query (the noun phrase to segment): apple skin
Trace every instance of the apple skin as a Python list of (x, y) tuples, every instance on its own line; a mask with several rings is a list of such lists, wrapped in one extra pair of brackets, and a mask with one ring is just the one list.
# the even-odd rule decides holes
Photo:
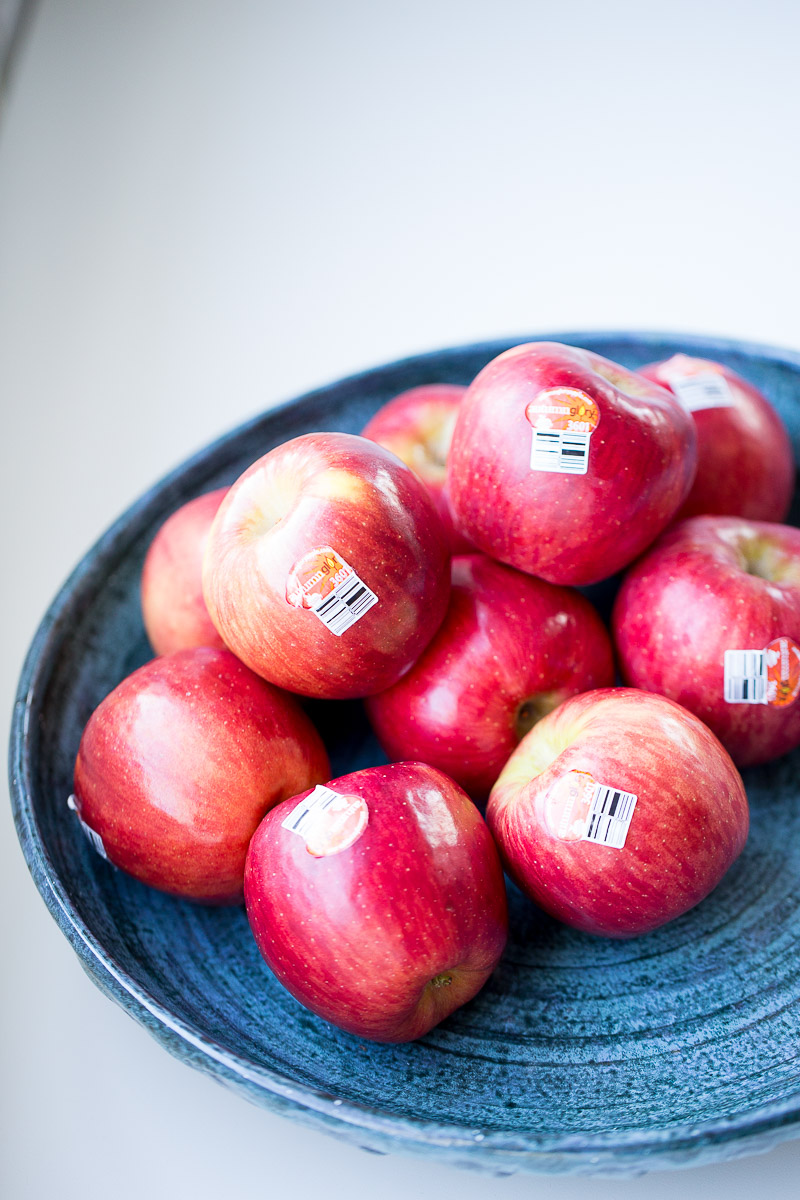
[(233, 904), (242, 902), (245, 859), (250, 839), (267, 809), (299, 791), (328, 778), (329, 762), (320, 737), (295, 700), (257, 677), (227, 650), (205, 647), (184, 650), (154, 659), (123, 680), (96, 708), (83, 733), (75, 767), (74, 786), (77, 815), (101, 837), (109, 861), (144, 883), (177, 896), (208, 904)]
[(734, 704), (724, 701), (724, 652), (737, 649), (763, 650), (773, 639), (787, 635), (800, 643), (800, 529), (773, 523), (747, 521), (741, 518), (709, 515), (690, 518), (673, 526), (625, 576), (615, 603), (611, 621), (623, 678), (631, 685), (668, 696), (694, 713), (714, 731), (739, 766), (761, 764), (800, 745), (800, 699), (782, 708), (766, 704)]
[(704, 514), (736, 515), (753, 520), (783, 522), (789, 512), (795, 481), (795, 462), (790, 438), (778, 414), (763, 394), (731, 369), (716, 362), (679, 354), (667, 360), (650, 364), (638, 370), (647, 378), (671, 390), (671, 381), (704, 372), (719, 373), (729, 385), (733, 406), (700, 409), (692, 413), (698, 436), (698, 467), (693, 487), (675, 519)]
[(613, 684), (615, 672), (611, 640), (595, 609), (580, 593), (536, 579), (478, 554), (453, 559), (450, 606), (442, 626), (413, 668), (396, 685), (366, 701), (368, 716), (387, 755), (394, 760), (420, 759), (447, 773), (477, 801), (484, 801), (510, 754), (532, 724), (572, 694)]
[(141, 602), (145, 628), (151, 645), (156, 653), (161, 655), (196, 646), (212, 646), (223, 648), (224, 644), (209, 615), (202, 593), (202, 565), (205, 548), (211, 524), (228, 489), (220, 488), (189, 501), (174, 512), (159, 529), (148, 550), (143, 567), (141, 582)]
[(284, 986), (306, 1007), (344, 1030), (381, 1043), (416, 1040), (476, 994), (499, 962), (507, 937), (507, 906), (503, 875), (497, 851), (483, 819), (467, 795), (442, 773), (422, 763), (404, 763), (361, 770), (330, 782), (334, 791), (363, 798), (369, 810), (364, 832), (345, 850), (318, 858), (308, 851), (304, 840), (281, 823), (305, 796), (289, 800), (266, 815), (252, 839), (245, 875), (245, 896), (249, 920), (262, 956)]
[[(557, 919), (589, 933), (624, 939), (646, 933), (692, 908), (715, 888), (746, 844), (749, 821), (746, 793), (739, 774), (725, 749), (701, 721), (670, 700), (634, 689), (612, 688), (585, 693), (568, 700), (534, 727), (513, 753), (492, 791), (486, 817), (509, 874), (531, 899)], [(554, 782), (569, 771), (588, 772), (597, 782), (634, 793), (638, 797), (623, 849), (557, 835), (547, 817), (547, 795)]]
[[(449, 593), (449, 549), (441, 521), (425, 484), (391, 452), (363, 438), (341, 432), (303, 435), (279, 446), (253, 464), (231, 487), (210, 530), (204, 563), (204, 594), (211, 617), (228, 647), (260, 676), (292, 692), (327, 699), (356, 698), (386, 688), (407, 671), (433, 636), (445, 614)], [(378, 602), (341, 636), (334, 635), (310, 609), (290, 603), (288, 585), (296, 565), (320, 547), (331, 547), (378, 596)]]
[[(461, 404), (449, 456), (447, 483), (459, 530), (478, 548), (505, 563), (558, 584), (587, 585), (612, 575), (643, 551), (665, 527), (688, 495), (696, 467), (696, 435), (692, 419), (671, 393), (636, 374), (591, 352), (557, 343), (542, 342), (522, 344), (496, 357), (476, 376)], [(569, 475), (530, 469), (533, 428), (525, 409), (545, 390), (564, 387), (577, 389), (596, 404), (600, 420), (591, 436), (586, 475)]]
[(456, 527), (446, 487), (446, 464), (456, 420), (466, 387), (452, 384), (434, 383), (415, 387), (400, 393), (380, 408), (363, 429), (362, 436), (378, 443), (395, 454), (422, 478), (430, 490), (449, 538), (453, 554), (469, 552), (472, 548)]

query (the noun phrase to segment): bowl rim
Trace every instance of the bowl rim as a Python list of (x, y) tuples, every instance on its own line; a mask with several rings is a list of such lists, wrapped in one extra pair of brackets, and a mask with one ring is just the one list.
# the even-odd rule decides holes
[(665, 1125), (654, 1129), (567, 1133), (507, 1132), (417, 1119), (341, 1098), (275, 1070), (249, 1061), (170, 1012), (118, 964), (79, 916), (50, 859), (33, 808), (33, 787), (27, 740), (31, 721), (48, 683), (76, 596), (108, 573), (144, 531), (167, 494), (178, 485), (202, 488), (205, 477), (223, 470), (238, 459), (236, 444), (264, 421), (308, 407), (337, 389), (356, 388), (394, 371), (483, 354), (487, 362), (507, 348), (531, 341), (557, 341), (579, 346), (606, 342), (634, 347), (659, 343), (673, 344), (706, 358), (719, 353), (785, 365), (800, 375), (800, 352), (738, 339), (643, 330), (600, 330), (541, 334), (491, 340), (426, 351), (360, 371), (276, 405), (224, 433), (156, 481), (116, 519), (83, 556), (51, 601), (27, 652), (15, 695), (9, 749), (9, 782), (14, 821), (26, 863), (46, 905), (95, 983), (162, 1042), (170, 1051), (276, 1113), (371, 1149), (432, 1154), (465, 1165), (491, 1170), (576, 1171), (592, 1174), (640, 1169), (644, 1159), (657, 1168), (702, 1159), (704, 1149), (728, 1147), (728, 1156), (753, 1152), (768, 1135), (768, 1145), (799, 1134), (800, 1091), (786, 1099), (756, 1105), (729, 1117)]

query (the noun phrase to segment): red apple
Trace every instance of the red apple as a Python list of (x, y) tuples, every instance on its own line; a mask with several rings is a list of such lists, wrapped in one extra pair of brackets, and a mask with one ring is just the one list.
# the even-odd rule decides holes
[(448, 461), (448, 487), (459, 529), (478, 547), (503, 562), (558, 584), (589, 584), (613, 574), (642, 552), (666, 525), (687, 496), (696, 467), (696, 436), (692, 419), (670, 392), (595, 354), (559, 343), (525, 343), (498, 356), (476, 376), (461, 405)]
[(268, 814), (252, 839), (245, 876), (247, 914), (261, 953), (282, 984), (307, 1008), (349, 1032), (385, 1043), (417, 1039), (476, 994), (497, 965), (505, 944), (507, 928), (505, 885), (497, 852), (484, 821), (466, 794), (441, 772), (418, 762), (360, 770), (288, 801)]
[(302, 694), (324, 698), (355, 698), (389, 687), (412, 665), (442, 622), (449, 594), (449, 553), (444, 530), (426, 486), (398, 457), (366, 439), (339, 432), (303, 435), (276, 448), (252, 465), (234, 484), (222, 504), (210, 532), (204, 564), (204, 595), (213, 620), (227, 645), (256, 672), (277, 685)]
[(788, 514), (794, 487), (795, 465), (791, 442), (780, 417), (763, 394), (731, 369), (713, 361), (677, 354), (665, 361), (650, 364), (640, 369), (641, 374), (674, 392), (692, 415), (696, 425), (698, 441), (698, 470), (692, 489), (677, 516), (681, 518), (701, 514), (729, 514), (756, 520), (782, 522)]
[(202, 594), (202, 563), (209, 530), (228, 488), (221, 488), (193, 499), (176, 510), (162, 525), (149, 548), (144, 563), (141, 582), (141, 604), (146, 632), (156, 654), (167, 654), (182, 649), (205, 645), (222, 648), (224, 644), (209, 615)]
[(330, 767), (320, 737), (295, 700), (257, 677), (226, 649), (195, 648), (154, 659), (126, 678), (105, 698), (91, 716), (82, 737), (76, 763), (72, 803), (94, 844), (111, 862), (146, 884), (188, 899), (213, 904), (241, 903), (245, 860), (250, 838), (269, 807), (328, 777)]
[(384, 750), (392, 760), (419, 759), (445, 771), (477, 800), (484, 800), (513, 749), (534, 723), (571, 694), (614, 683), (614, 664), (610, 639), (596, 611), (580, 593), (547, 583), (477, 554), (453, 559), (451, 602), (442, 626), (413, 668), (391, 688), (367, 700), (367, 712)]
[(740, 766), (764, 762), (800, 745), (800, 529), (771, 523), (747, 521), (737, 517), (707, 516), (691, 518), (670, 529), (626, 576), (615, 603), (613, 625), (623, 677), (633, 685), (671, 697), (701, 718), (716, 734)]
[(492, 791), (486, 817), (509, 873), (528, 896), (559, 920), (590, 933), (622, 938), (643, 934), (675, 918), (701, 901), (718, 883), (744, 847), (748, 830), (748, 806), (743, 783), (729, 755), (703, 723), (677, 704), (652, 694), (623, 687), (588, 692), (566, 701), (533, 728), (512, 755)]
[(458, 385), (438, 383), (418, 386), (400, 393), (379, 409), (362, 431), (363, 436), (376, 442), (394, 453), (423, 479), (432, 494), (449, 537), (453, 553), (468, 552), (471, 547), (456, 529), (448, 495), (445, 488), (447, 458), (458, 413), (466, 388)]

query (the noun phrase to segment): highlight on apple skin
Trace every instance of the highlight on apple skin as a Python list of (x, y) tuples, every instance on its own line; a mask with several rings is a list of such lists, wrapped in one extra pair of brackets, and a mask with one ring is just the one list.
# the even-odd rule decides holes
[(99, 851), (115, 865), (150, 886), (190, 900), (211, 904), (242, 903), (245, 856), (253, 833), (269, 807), (329, 777), (329, 762), (319, 734), (294, 699), (253, 674), (229, 650), (203, 647), (184, 650), (152, 660), (123, 680), (96, 708), (83, 733), (75, 767), (73, 806)]
[(322, 1018), (355, 1035), (385, 1043), (416, 1040), (479, 992), (501, 958), (507, 935), (507, 909), (504, 878), (497, 851), (482, 817), (468, 796), (444, 774), (420, 762), (368, 768), (331, 781), (327, 788), (297, 796), (269, 812), (252, 839), (245, 875), (246, 909), (257, 944), (267, 964), (297, 1000)]
[(596, 354), (563, 344), (542, 342), (519, 345), (495, 358), (474, 378), (461, 405), (448, 460), (447, 485), (459, 530), (478, 548), (505, 563), (558, 584), (587, 585), (614, 574), (641, 553), (667, 525), (687, 497), (697, 467), (695, 423), (671, 392)]
[(614, 684), (615, 668), (610, 638), (597, 612), (581, 593), (531, 577), (479, 554), (453, 558), (450, 606), (438, 633), (409, 672), (391, 688), (366, 700), (368, 716), (385, 752), (392, 760), (416, 759), (430, 763), (451, 776), (478, 802), (484, 801), (513, 749), (534, 723), (572, 694)]
[(209, 531), (214, 518), (227, 491), (226, 487), (204, 494), (184, 504), (167, 518), (150, 545), (144, 562), (140, 589), (143, 618), (149, 641), (156, 654), (166, 654), (196, 646), (225, 646), (212, 621), (204, 601), (202, 589), (202, 564)]
[(206, 606), (227, 646), (263, 678), (295, 693), (329, 699), (361, 697), (391, 685), (412, 665), (442, 622), (449, 595), (449, 545), (429, 490), (418, 476), (389, 451), (359, 436), (337, 433), (313, 433), (286, 442), (257, 461), (232, 485), (212, 525), (205, 555), (203, 581)]
[(446, 488), (446, 464), (458, 411), (466, 390), (465, 386), (443, 383), (432, 383), (414, 387), (395, 396), (378, 410), (363, 429), (362, 436), (376, 442), (394, 453), (423, 479), (431, 492), (450, 541), (452, 553), (467, 553), (473, 548), (457, 530)]
[(588, 692), (568, 700), (537, 724), (514, 751), (491, 793), (486, 816), (509, 874), (532, 900), (557, 919), (589, 933), (621, 938), (643, 935), (681, 915), (704, 899), (718, 884), (745, 846), (749, 823), (747, 797), (739, 773), (721, 743), (699, 719), (666, 698), (626, 687)]
[(740, 767), (767, 762), (800, 744), (800, 528), (773, 523), (748, 521), (742, 518), (710, 515), (690, 518), (671, 527), (625, 576), (613, 609), (612, 624), (622, 675), (632, 685), (671, 697), (701, 718), (720, 739)]
[(753, 520), (783, 522), (789, 512), (795, 481), (795, 462), (790, 438), (778, 414), (764, 395), (752, 384), (724, 364), (678, 353), (667, 360), (646, 365), (638, 370), (647, 378), (675, 392), (691, 413), (696, 426), (698, 441), (698, 467), (693, 487), (675, 519), (704, 514), (734, 515)]

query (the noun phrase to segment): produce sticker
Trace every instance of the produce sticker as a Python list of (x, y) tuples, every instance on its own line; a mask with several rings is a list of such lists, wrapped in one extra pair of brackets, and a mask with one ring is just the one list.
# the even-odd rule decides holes
[(94, 849), (102, 858), (108, 862), (110, 861), (103, 842), (99, 834), (84, 821), (79, 811), (77, 799), (76, 795), (70, 795), (67, 800), (67, 806), (76, 816), (83, 832)]
[(703, 409), (735, 406), (735, 400), (730, 386), (721, 369), (706, 363), (702, 363), (682, 355), (676, 355), (661, 367), (660, 375), (665, 379), (683, 407), (690, 413)]
[(335, 636), (340, 636), (360, 619), (378, 601), (378, 597), (363, 581), (349, 564), (330, 546), (316, 547), (303, 555), (293, 567), (287, 580), (286, 591), (287, 602), (295, 607), (309, 609)]
[(615, 787), (597, 782), (589, 772), (571, 770), (554, 781), (545, 797), (545, 817), (548, 827), (555, 837), (567, 841), (589, 841), (619, 849), (624, 847), (638, 796)]
[(369, 811), (365, 800), (361, 796), (341, 794), (323, 785), (317, 785), (308, 796), (297, 805), (282, 822), (282, 827), (303, 838), (308, 852), (315, 857), (325, 857), (339, 853), (351, 847), (364, 831), (368, 823)]
[(724, 697), (727, 703), (767, 704), (776, 707), (786, 707), (794, 702), (800, 692), (800, 647), (792, 637), (782, 636), (772, 640), (764, 650), (727, 650), (724, 654)]
[(541, 392), (526, 407), (525, 414), (533, 430), (530, 465), (532, 470), (578, 475), (587, 473), (591, 435), (599, 423), (600, 415), (596, 402), (579, 389), (568, 387), (556, 387)]

